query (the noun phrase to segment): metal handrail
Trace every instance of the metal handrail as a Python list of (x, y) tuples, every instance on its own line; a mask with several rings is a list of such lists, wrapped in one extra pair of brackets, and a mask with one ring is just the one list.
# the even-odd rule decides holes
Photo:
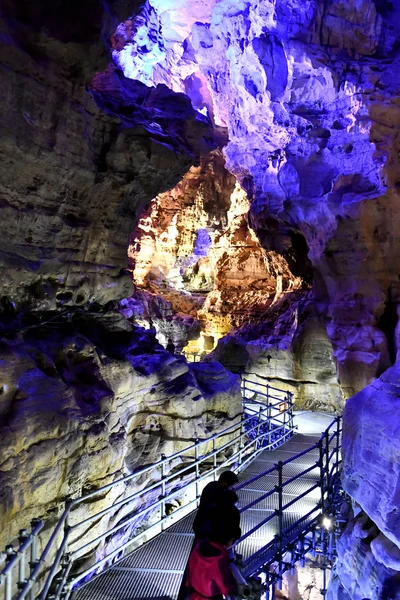
[[(242, 384), (245, 388), (245, 384), (248, 383), (252, 385), (260, 385), (258, 386), (269, 388), (267, 389), (272, 390), (280, 392), (284, 391), (289, 394), (293, 395), (293, 393), (287, 390), (283, 390), (272, 386), (268, 382), (263, 382), (255, 381), (249, 378), (249, 375), (253, 375), (250, 373), (246, 373), (246, 374), (242, 376)], [(248, 387), (249, 391), (254, 391), (256, 390), (252, 390)]]
[[(218, 433), (203, 439), (198, 439), (184, 449), (130, 474), (79, 497), (68, 501), (61, 517), (55, 526), (40, 557), (34, 561), (28, 578), (22, 573), (17, 582), (19, 590), (14, 600), (24, 600), (29, 593), (29, 600), (45, 600), (57, 575), (57, 584), (53, 596), (57, 599), (62, 595), (67, 600), (73, 586), (86, 577), (111, 561), (145, 534), (159, 526), (162, 530), (169, 517), (164, 514), (166, 503), (180, 495), (190, 486), (195, 486), (195, 498), (176, 510), (176, 514), (199, 503), (199, 483), (210, 477), (216, 477), (218, 471), (229, 465), (236, 471), (241, 470), (263, 450), (272, 449), (294, 433), (292, 408), (293, 404), (291, 393), (274, 388), (283, 395), (280, 404), (287, 403), (287, 407), (282, 412), (270, 401), (260, 403), (259, 411), (247, 410), (246, 399), (244, 409), (249, 416), (242, 414), (242, 418)], [(125, 528), (134, 526), (136, 520), (161, 508), (161, 517), (153, 524), (127, 540), (82, 573), (71, 578), (70, 573), (75, 560), (92, 550), (109, 537)], [(144, 490), (140, 490), (94, 514), (70, 525), (69, 521), (73, 511), (80, 505), (118, 486), (124, 485), (151, 472), (157, 474), (159, 478)], [(137, 510), (127, 519), (88, 541), (92, 529), (106, 514), (131, 505), (140, 499), (143, 494), (158, 490), (162, 491), (160, 497), (154, 502)], [(12, 600), (12, 573), (17, 563), (14, 559), (12, 563), (0, 572), (0, 583), (6, 580), (5, 600)], [(28, 535), (36, 549), (38, 532), (33, 530)], [(218, 455), (231, 448), (234, 452), (227, 458), (219, 459)], [(200, 448), (205, 445), (213, 445), (210, 450), (200, 455)], [(176, 472), (171, 472), (179, 459), (183, 463)], [(174, 485), (184, 477), (188, 479), (182, 487)], [(89, 526), (82, 536), (75, 533), (84, 526)], [(50, 565), (45, 564), (51, 554), (55, 554)], [(40, 583), (41, 587), (38, 597), (33, 593)], [(271, 414), (276, 411), (280, 413), (280, 418)], [(69, 546), (80, 545), (71, 551)], [(263, 430), (267, 422), (269, 431)], [(74, 532), (76, 539), (72, 540)], [(231, 437), (225, 442), (227, 436)]]
[[(268, 436), (268, 433), (260, 433), (252, 440), (247, 441), (243, 447), (238, 449), (232, 456), (216, 467), (197, 477), (195, 481), (197, 485), (201, 481), (208, 478), (219, 470), (233, 463), (250, 449), (254, 448), (248, 460), (252, 460), (262, 451), (269, 447), (262, 444), (257, 448), (258, 442)], [(89, 548), (109, 535), (119, 530), (150, 510), (162, 507), (168, 501), (182, 494), (183, 487), (172, 492), (158, 501), (136, 513), (131, 518), (99, 536), (71, 554), (71, 559), (75, 558), (85, 549)], [(247, 437), (251, 431), (256, 431), (259, 425), (258, 424), (238, 436), (234, 440), (198, 459), (198, 464), (207, 460), (211, 457), (231, 446), (236, 442), (241, 441), (243, 437)], [(99, 562), (69, 581), (70, 587), (74, 586), (80, 581), (98, 569)], [(123, 547), (124, 549), (135, 542), (150, 530), (148, 529), (132, 537)], [(114, 551), (102, 559), (101, 565), (105, 564), (109, 558), (109, 560), (116, 555)], [(158, 526), (169, 518), (164, 516), (150, 527), (153, 528)], [(196, 499), (186, 503), (182, 508), (186, 508), (198, 502), (198, 496)], [(239, 468), (243, 468), (248, 461), (240, 463)], [(286, 432), (280, 437), (284, 439), (288, 432)], [(242, 424), (250, 420), (244, 419)], [(275, 428), (275, 432), (282, 428)], [(182, 471), (178, 471), (180, 476)], [(161, 484), (157, 482), (157, 487)], [(193, 467), (192, 463), (189, 467)]]
[[(240, 509), (241, 514), (273, 494), (278, 493), (279, 508), (273, 511), (269, 517), (258, 524), (239, 538), (235, 544), (237, 546), (263, 525), (273, 518), (278, 517), (279, 531), (274, 539), (243, 562), (243, 567), (247, 575), (257, 575), (262, 569), (267, 575), (267, 585), (273, 585), (282, 578), (283, 573), (287, 568), (287, 564), (283, 560), (284, 555), (290, 551), (292, 542), (291, 535), (301, 527), (302, 535), (316, 527), (323, 515), (334, 511), (332, 504), (334, 495), (334, 487), (339, 475), (342, 461), (339, 457), (341, 446), (341, 416), (335, 418), (321, 436), (318, 442), (284, 461), (280, 461), (268, 469), (236, 487), (239, 490), (268, 475), (275, 473), (278, 477), (278, 483), (271, 490), (252, 501)], [(321, 488), (321, 496), (315, 507), (299, 518), (292, 524), (284, 529), (282, 517), (285, 510), (318, 488)], [(306, 474), (319, 467), (320, 471), (317, 482), (310, 480), (310, 487), (285, 504), (283, 504), (283, 496), (287, 485), (301, 478)], [(320, 456), (313, 464), (285, 481), (283, 481), (283, 471), (286, 466), (294, 463), (301, 457), (319, 447)], [(268, 574), (268, 566), (274, 562), (278, 563), (278, 573)], [(318, 510), (317, 515), (310, 520), (308, 519)], [(334, 433), (330, 432), (335, 427)]]

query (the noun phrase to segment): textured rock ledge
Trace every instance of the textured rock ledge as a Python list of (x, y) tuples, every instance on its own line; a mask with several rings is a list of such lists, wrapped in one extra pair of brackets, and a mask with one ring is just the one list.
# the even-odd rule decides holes
[[(203, 153), (214, 147), (211, 127), (207, 119), (193, 109), (189, 99), (162, 86), (150, 88), (141, 83), (126, 79), (121, 72), (111, 68), (91, 81), (100, 63), (102, 25), (108, 28), (106, 4), (94, 0), (89, 8), (83, 2), (71, 16), (71, 44), (65, 44), (63, 27), (47, 0), (48, 14), (42, 15), (48, 28), (46, 34), (38, 17), (43, 6), (24, 12), (21, 1), (6, 6), (0, 22), (3, 43), (0, 48), (0, 64), (2, 83), (0, 94), (1, 131), (0, 158), (3, 166), (0, 178), (0, 260), (1, 294), (24, 310), (48, 310), (93, 302), (102, 304), (130, 295), (132, 288), (126, 272), (129, 236), (144, 206), (158, 193), (174, 186)], [(84, 29), (90, 10), (99, 21), (94, 29)], [(73, 33), (81, 26), (82, 43), (73, 42)], [(96, 40), (85, 37), (96, 33)], [(22, 22), (15, 20), (15, 12)]]
[[(217, 363), (188, 365), (182, 357), (178, 359), (163, 350), (145, 330), (133, 327), (117, 313), (110, 312), (96, 316), (74, 312), (70, 318), (58, 318), (41, 327), (27, 329), (7, 344), (1, 344), (1, 370), (0, 501), (1, 547), (35, 516), (51, 520), (59, 515), (66, 497), (77, 497), (160, 459), (161, 454), (169, 455), (187, 447), (197, 438), (205, 438), (235, 422), (242, 410), (238, 379)], [(128, 492), (123, 486), (82, 509), (92, 514), (118, 498), (123, 498)], [(148, 479), (140, 482), (140, 489), (145, 489)], [(117, 523), (124, 515), (111, 515)]]

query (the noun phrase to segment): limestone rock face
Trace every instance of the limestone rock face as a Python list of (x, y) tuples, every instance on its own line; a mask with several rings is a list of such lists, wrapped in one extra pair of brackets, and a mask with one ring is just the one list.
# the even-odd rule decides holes
[(400, 599), (400, 523), (399, 518), (400, 474), (399, 441), (400, 363), (397, 363), (367, 387), (347, 401), (343, 417), (343, 462), (342, 483), (345, 490), (358, 505), (357, 515), (352, 517), (339, 541), (336, 573), (331, 582), (328, 596), (329, 600), (361, 600), (365, 598)]
[[(166, 349), (169, 344), (173, 344), (174, 348), (180, 353), (189, 340), (197, 340), (200, 336), (201, 325), (199, 320), (189, 314), (177, 312), (173, 309), (172, 303), (161, 296), (161, 295), (138, 289), (133, 296), (120, 302), (121, 311), (127, 319), (131, 320), (141, 326), (155, 330), (157, 339)], [(192, 311), (192, 304), (188, 302), (188, 312)]]
[(270, 384), (275, 387), (293, 392), (296, 409), (321, 410), (332, 412), (341, 412), (343, 405), (343, 394), (337, 378), (336, 366), (333, 357), (332, 345), (328, 336), (323, 316), (318, 306), (310, 300), (310, 293), (298, 292), (287, 295), (269, 310), (263, 322), (257, 325), (243, 327), (221, 340), (211, 356), (233, 370), (242, 371), (252, 380)]
[(344, 463), (343, 480), (344, 488), (360, 505), (370, 518), (389, 539), (400, 548), (400, 518), (399, 513), (400, 477), (400, 423), (397, 417), (400, 409), (400, 363), (397, 363), (362, 391), (348, 400), (344, 411), (343, 448)]
[[(132, 236), (129, 252), (135, 285), (139, 288), (138, 301), (144, 288), (159, 296), (169, 303), (175, 313), (187, 314), (197, 319), (201, 324), (203, 340), (210, 351), (218, 339), (232, 328), (261, 315), (286, 292), (300, 288), (302, 284), (300, 279), (292, 275), (285, 260), (274, 252), (265, 252), (247, 221), (249, 206), (246, 192), (237, 184), (235, 178), (225, 170), (223, 157), (220, 151), (215, 151), (202, 159), (199, 167), (192, 167), (179, 184), (170, 191), (157, 196), (143, 216)], [(167, 329), (160, 324), (159, 329)], [(171, 335), (176, 341), (179, 337)]]
[[(60, 511), (66, 498), (74, 498), (161, 459), (161, 454), (170, 455), (192, 444), (196, 438), (205, 438), (235, 422), (242, 410), (238, 379), (217, 363), (189, 366), (183, 358), (174, 358), (156, 342), (152, 333), (138, 327), (134, 328), (118, 313), (112, 312), (89, 317), (83, 311), (41, 327), (26, 329), (6, 345), (1, 345), (0, 464), (0, 518), (2, 546), (34, 517), (55, 518)], [(123, 486), (100, 499), (104, 506), (116, 496), (122, 498), (129, 491)], [(100, 510), (99, 504), (95, 502), (90, 511)], [(140, 484), (145, 488), (149, 478)]]
[[(193, 164), (215, 147), (210, 120), (193, 109), (190, 99), (163, 86), (151, 87), (128, 79), (110, 63), (108, 40), (123, 17), (139, 8), (139, 3), (122, 0), (93, 0), (78, 3), (44, 0), (33, 3), (17, 0), (4, 0), (0, 10), (0, 109), (0, 203), (1, 211), (0, 234), (0, 523), (2, 548), (34, 517), (44, 517), (50, 525), (58, 517), (67, 497), (76, 497), (175, 451), (230, 424), (242, 410), (237, 379), (218, 365), (206, 365), (198, 378), (183, 358), (174, 358), (157, 344), (153, 333), (131, 325), (116, 309), (116, 301), (132, 294), (133, 285), (126, 271), (129, 236), (149, 200), (175, 185)], [(133, 490), (122, 486), (83, 510), (97, 511)], [(216, 386), (213, 395), (206, 382), (206, 369)], [(124, 518), (122, 512), (110, 516), (113, 524)], [(103, 519), (96, 527), (99, 534), (107, 524)], [(138, 489), (145, 489), (149, 481), (144, 477)], [(139, 504), (148, 502), (144, 491)]]
[[(101, 26), (112, 32), (111, 7), (93, 0), (88, 7), (82, 4), (72, 17), (82, 28), (81, 39), (73, 26), (68, 31), (68, 23), (48, 5), (48, 14), (42, 7), (24, 12), (21, 2), (5, 4), (1, 26), (2, 38), (6, 43), (1, 46), (1, 134), (0, 157), (3, 165), (0, 181), (1, 210), (1, 295), (23, 310), (51, 310), (65, 306), (95, 302), (101, 304), (129, 295), (132, 286), (124, 270), (127, 266), (126, 251), (130, 233), (144, 206), (158, 193), (175, 185), (200, 154), (213, 147), (211, 130), (205, 118), (194, 111), (188, 98), (172, 92), (164, 86), (150, 89), (138, 82), (133, 82), (111, 67), (91, 83), (97, 68), (106, 66)], [(97, 25), (84, 31), (91, 10)]]
[(141, 48), (126, 36), (126, 44), (114, 45), (114, 58), (126, 74), (147, 81), (167, 83), (172, 89), (187, 92), (195, 106), (210, 115), (216, 124), (228, 128), (229, 142), (224, 149), (228, 167), (251, 197), (250, 223), (265, 249), (284, 255), (293, 273), (312, 281), (316, 300), (326, 303), (325, 316), (342, 387), (346, 398), (361, 389), (393, 362), (393, 331), (396, 321), (388, 319), (398, 303), (397, 282), (399, 269), (399, 184), (398, 135), (400, 74), (398, 54), (400, 5), (376, 0), (320, 1), (221, 0), (167, 2), (149, 0), (140, 18), (141, 33), (158, 30)]
[[(383, 545), (387, 546), (388, 541), (374, 525), (365, 513), (361, 513), (350, 521), (338, 542), (338, 557), (336, 565), (330, 580), (327, 597), (328, 600), (363, 600), (367, 599), (386, 600), (400, 600), (400, 576), (399, 563), (392, 569), (388, 564), (388, 556), (385, 557), (386, 563), (381, 559), (377, 560), (377, 554), (376, 547), (382, 547), (382, 537), (386, 540)], [(397, 554), (398, 560), (398, 550), (396, 546)]]

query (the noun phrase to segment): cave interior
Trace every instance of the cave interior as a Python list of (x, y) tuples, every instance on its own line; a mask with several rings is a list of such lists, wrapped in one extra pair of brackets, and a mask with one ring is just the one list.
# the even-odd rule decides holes
[[(240, 378), (248, 375), (293, 394), (295, 411), (305, 411), (311, 422), (316, 414), (343, 415), (341, 484), (351, 506), (326, 595), (329, 600), (400, 600), (400, 4), (399, 0), (73, 0), (3, 0), (0, 10), (0, 128), (0, 229), (0, 535), (2, 548), (36, 517), (55, 523), (68, 501), (182, 450), (189, 443), (222, 431), (243, 414)], [(314, 567), (308, 565), (302, 574), (304, 584), (285, 591), (287, 600), (321, 599)], [(138, 485), (145, 495), (150, 480)], [(110, 522), (127, 518), (116, 512)], [(118, 489), (113, 503), (126, 492)]]

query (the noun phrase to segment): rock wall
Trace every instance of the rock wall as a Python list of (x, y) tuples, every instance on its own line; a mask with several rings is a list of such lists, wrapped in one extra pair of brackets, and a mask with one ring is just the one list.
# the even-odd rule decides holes
[[(116, 301), (132, 294), (132, 280), (126, 272), (129, 236), (143, 209), (154, 196), (174, 186), (188, 169), (215, 146), (209, 119), (194, 110), (188, 98), (163, 86), (151, 87), (126, 79), (121, 71), (110, 64), (108, 40), (122, 16), (139, 7), (133, 2), (92, 0), (78, 4), (45, 0), (35, 3), (5, 0), (1, 7), (0, 157), (3, 165), (0, 176), (0, 355), (0, 523), (2, 548), (33, 517), (45, 517), (48, 526), (58, 517), (67, 497), (76, 497), (173, 452), (232, 423), (242, 410), (238, 382), (218, 364), (194, 367), (162, 350), (152, 333), (131, 325), (117, 310)], [(130, 492), (123, 486), (83, 510), (96, 511)], [(114, 525), (124, 518), (125, 512), (110, 516)], [(138, 489), (145, 489), (149, 480), (142, 480)], [(97, 528), (98, 534), (108, 523), (102, 521)], [(146, 502), (145, 491), (139, 501)]]
[[(202, 158), (200, 166), (191, 168), (179, 184), (169, 191), (156, 197), (142, 217), (137, 228), (132, 235), (129, 253), (134, 281), (138, 289), (137, 300), (140, 306), (143, 288), (167, 301), (172, 309), (169, 319), (175, 314), (182, 320), (182, 313), (198, 319), (201, 329), (201, 338), (191, 344), (193, 351), (211, 351), (220, 337), (226, 334), (234, 327), (266, 314), (267, 309), (286, 293), (302, 287), (302, 280), (291, 273), (286, 260), (274, 252), (265, 252), (249, 225), (247, 218), (249, 203), (246, 192), (237, 184), (236, 180), (225, 168), (222, 152), (215, 151)], [(168, 328), (174, 344), (182, 348), (182, 330), (169, 328), (160, 321), (159, 311), (155, 310), (152, 320), (163, 339)], [(144, 310), (139, 310), (137, 315), (139, 319)]]
[(294, 394), (295, 408), (331, 412), (341, 412), (344, 405), (343, 391), (338, 380), (332, 345), (328, 335), (322, 307), (311, 300), (311, 292), (299, 291), (286, 295), (275, 305), (269, 309), (259, 324), (244, 326), (221, 340), (211, 357), (236, 372), (241, 372), (251, 380), (267, 383), (278, 388), (290, 391)]
[(357, 508), (340, 540), (336, 575), (330, 592), (332, 600), (338, 598), (360, 600), (365, 598), (388, 599), (400, 599), (400, 534), (399, 509), (400, 486), (399, 413), (400, 391), (400, 365), (397, 361), (394, 366), (389, 369), (378, 379), (346, 402), (343, 418), (343, 467), (342, 483), (345, 490), (357, 504)]
[(361, 389), (393, 363), (393, 335), (398, 294), (398, 180), (399, 60), (398, 3), (373, 0), (341, 0), (263, 1), (210, 0), (195, 4), (187, 0), (178, 3), (149, 0), (141, 17), (141, 34), (148, 32), (145, 46), (135, 45), (125, 23), (113, 56), (127, 75), (149, 81), (167, 83), (173, 90), (186, 91), (197, 108), (209, 114), (217, 125), (227, 127), (230, 141), (224, 149), (228, 170), (234, 173), (251, 198), (250, 223), (266, 250), (273, 250), (286, 257), (293, 273), (313, 282), (314, 299), (325, 304), (325, 319), (345, 398)]
[(393, 548), (393, 546), (378, 529), (365, 513), (359, 513), (356, 518), (351, 519), (338, 543), (338, 557), (336, 567), (330, 580), (327, 597), (328, 600), (398, 600), (400, 596), (400, 554), (398, 548)]
[[(154, 340), (154, 335), (138, 327), (134, 328), (116, 311), (89, 315), (82, 310), (39, 327), (28, 328), (1, 346), (1, 366), (0, 507), (1, 542), (2, 546), (34, 517), (42, 517), (50, 521), (59, 515), (66, 499), (78, 497), (160, 459), (161, 454), (170, 455), (192, 444), (196, 438), (205, 438), (235, 422), (242, 410), (238, 379), (217, 363), (189, 366), (184, 359), (171, 356)], [(124, 487), (112, 490), (98, 501), (90, 504), (90, 514), (136, 490)], [(147, 480), (140, 483), (143, 490), (149, 484)], [(118, 514), (117, 521), (123, 518), (124, 514)]]
[[(2, 217), (1, 224), (1, 293), (19, 308), (34, 310), (52, 310), (67, 305), (103, 304), (128, 295), (132, 288), (125, 270), (127, 265), (126, 252), (130, 233), (144, 206), (158, 193), (175, 185), (201, 154), (213, 147), (212, 132), (206, 119), (194, 111), (188, 98), (173, 93), (165, 87), (149, 88), (138, 82), (133, 82), (111, 67), (92, 81), (98, 67), (107, 65), (95, 53), (101, 42), (101, 29), (107, 26), (107, 7), (100, 2), (78, 9), (69, 19), (81, 23), (81, 39), (73, 40), (74, 27), (66, 38), (68, 26), (48, 3), (49, 14), (39, 11), (38, 15), (23, 12), (21, 1), (3, 9), (1, 58), (2, 82), (0, 97), (2, 130), (0, 152), (3, 166), (0, 183)], [(97, 21), (94, 32), (84, 29), (89, 16)], [(52, 30), (46, 19), (55, 25)]]

